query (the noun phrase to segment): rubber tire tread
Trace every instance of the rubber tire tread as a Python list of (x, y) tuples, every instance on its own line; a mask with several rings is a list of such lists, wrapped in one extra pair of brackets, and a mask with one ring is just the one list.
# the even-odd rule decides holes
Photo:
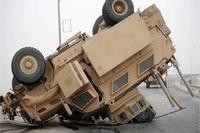
[[(24, 48), (23, 48), (16, 52), (12, 60), (12, 64), (11, 64), (13, 76), (15, 77), (17, 81), (23, 84), (28, 85), (33, 84), (39, 81), (43, 76), (45, 72), (45, 60), (42, 54), (41, 53), (41, 52), (34, 48), (30, 47), (26, 47)], [(20, 69), (20, 60), (25, 56), (27, 55), (30, 55), (34, 57), (37, 60), (38, 64), (38, 70), (34, 73), (30, 75), (24, 74)]]
[(93, 26), (93, 29), (92, 32), (94, 36), (97, 32), (98, 34), (99, 26), (103, 21), (104, 20), (102, 15), (98, 17), (95, 22)]
[(134, 8), (133, 4), (131, 0), (124, 0), (127, 4), (128, 8), (127, 13), (123, 15), (119, 15), (115, 13), (112, 9), (112, 3), (116, 0), (106, 0), (106, 2), (104, 4), (102, 11), (103, 17), (106, 22), (106, 24), (110, 25), (111, 26), (112, 26), (123, 20), (129, 16), (134, 13)]
[(15, 86), (19, 85), (20, 84), (19, 80), (18, 82), (14, 76), (13, 75), (12, 82), (12, 86), (13, 90), (15, 90)]

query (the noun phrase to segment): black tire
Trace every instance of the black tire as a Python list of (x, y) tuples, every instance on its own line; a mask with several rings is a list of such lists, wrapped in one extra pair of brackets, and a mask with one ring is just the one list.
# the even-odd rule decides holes
[(26, 47), (21, 49), (14, 55), (14, 56), (12, 60), (12, 72), (17, 81), (18, 81), (23, 84), (29, 85), (33, 84), (37, 82), (43, 77), (45, 70), (45, 60), (42, 54), (37, 49), (30, 47)]
[(103, 21), (103, 16), (102, 15), (98, 17), (95, 22), (93, 28), (92, 32), (94, 36), (97, 32), (98, 34), (99, 26)]
[(144, 111), (134, 118), (133, 121), (136, 123), (140, 123), (151, 122), (155, 117), (156, 113), (152, 107), (151, 106), (149, 107)]
[(107, 13), (105, 9), (106, 7), (105, 6), (105, 2), (103, 6), (102, 12), (103, 16), (102, 14), (104, 20), (106, 24), (107, 25), (112, 26), (113, 24), (113, 20), (111, 20)]
[(14, 91), (15, 89), (15, 87), (21, 83), (15, 79), (17, 78), (13, 77), (12, 80), (12, 87)]
[[(106, 0), (106, 2), (104, 4), (102, 13), (103, 15), (104, 20), (105, 20), (108, 25), (112, 26), (128, 17), (129, 16), (133, 13), (134, 13), (134, 9), (133, 4), (131, 0)], [(121, 11), (118, 10), (114, 7), (119, 7), (119, 6), (121, 7)], [(115, 5), (117, 6), (114, 6)]]
[(4, 102), (4, 100), (3, 96), (0, 96), (0, 104)]

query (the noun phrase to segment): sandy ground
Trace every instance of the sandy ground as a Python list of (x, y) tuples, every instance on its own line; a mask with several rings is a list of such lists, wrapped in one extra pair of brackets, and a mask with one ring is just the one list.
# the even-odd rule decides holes
[[(186, 109), (183, 110), (160, 118), (155, 119), (151, 122), (149, 123), (135, 124), (131, 124), (123, 125), (115, 127), (99, 127), (89, 126), (91, 127), (73, 125), (73, 127), (77, 127), (75, 131), (72, 127), (66, 127), (62, 125), (58, 122), (51, 122), (47, 125), (39, 128), (33, 129), (35, 128), (29, 128), (19, 127), (14, 125), (8, 124), (1, 124), (1, 128), (0, 132), (3, 133), (3, 132), (10, 133), (21, 133), (25, 132), (32, 133), (39, 133), (43, 132), (54, 133), (58, 132), (61, 133), (97, 133), (95, 132), (102, 133), (133, 133), (131, 132), (138, 133), (148, 133), (146, 132), (155, 133), (200, 133), (200, 101), (199, 97), (194, 97), (192, 98), (189, 94), (182, 91), (180, 91), (175, 88), (170, 88), (172, 92)], [(161, 89), (157, 88), (145, 89), (147, 88), (140, 88), (139, 91), (145, 95), (148, 100), (152, 105), (156, 111), (158, 116), (169, 112), (177, 109), (179, 108), (172, 108), (164, 94)], [(2, 121), (2, 116), (1, 119)], [(22, 128), (24, 129), (19, 129)]]

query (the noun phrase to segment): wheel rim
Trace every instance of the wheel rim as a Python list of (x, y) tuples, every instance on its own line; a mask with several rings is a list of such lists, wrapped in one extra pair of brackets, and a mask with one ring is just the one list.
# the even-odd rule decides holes
[(113, 2), (112, 5), (112, 9), (115, 13), (119, 15), (123, 15), (127, 13), (128, 9), (128, 7), (127, 3), (123, 0), (117, 0)]
[(38, 63), (35, 57), (34, 57), (30, 55), (27, 55), (23, 57), (20, 61), (20, 69), (24, 74), (29, 75), (33, 74), (37, 71), (38, 67)]

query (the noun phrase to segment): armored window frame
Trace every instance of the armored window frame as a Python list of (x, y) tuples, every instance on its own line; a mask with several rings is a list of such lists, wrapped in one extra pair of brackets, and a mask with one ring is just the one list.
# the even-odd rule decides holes
[[(72, 103), (78, 108), (82, 110), (83, 109), (92, 102), (95, 98), (94, 94), (89, 90), (88, 90), (86, 91), (85, 91), (77, 96), (73, 97), (71, 100)], [(86, 105), (81, 106), (77, 105), (74, 101), (76, 98), (81, 98), (79, 97), (85, 94), (88, 93), (90, 95), (90, 99), (84, 104)], [(80, 100), (81, 99), (79, 99), (79, 100)]]
[[(154, 55), (151, 55), (147, 57), (142, 60), (138, 63), (138, 75), (141, 75), (150, 69), (155, 63), (154, 64), (155, 59), (154, 61)], [(147, 63), (152, 63), (149, 65), (145, 66), (145, 68), (141, 67)], [(152, 62), (147, 62), (150, 61)]]
[[(137, 103), (141, 109), (145, 108), (146, 104), (147, 105), (145, 100), (143, 99), (144, 98), (140, 99)], [(141, 100), (143, 102), (141, 103)], [(140, 105), (142, 104), (143, 104), (144, 105)]]
[[(128, 72), (125, 73), (116, 79), (112, 82), (112, 92), (113, 94), (125, 87), (127, 84), (128, 86), (129, 77), (128, 76)], [(122, 81), (123, 79), (123, 83)]]
[[(140, 109), (136, 103), (132, 104), (134, 105), (129, 106), (129, 109), (131, 112), (132, 113), (135, 115), (140, 111)], [(137, 107), (137, 111), (135, 111), (133, 110), (133, 106)]]

